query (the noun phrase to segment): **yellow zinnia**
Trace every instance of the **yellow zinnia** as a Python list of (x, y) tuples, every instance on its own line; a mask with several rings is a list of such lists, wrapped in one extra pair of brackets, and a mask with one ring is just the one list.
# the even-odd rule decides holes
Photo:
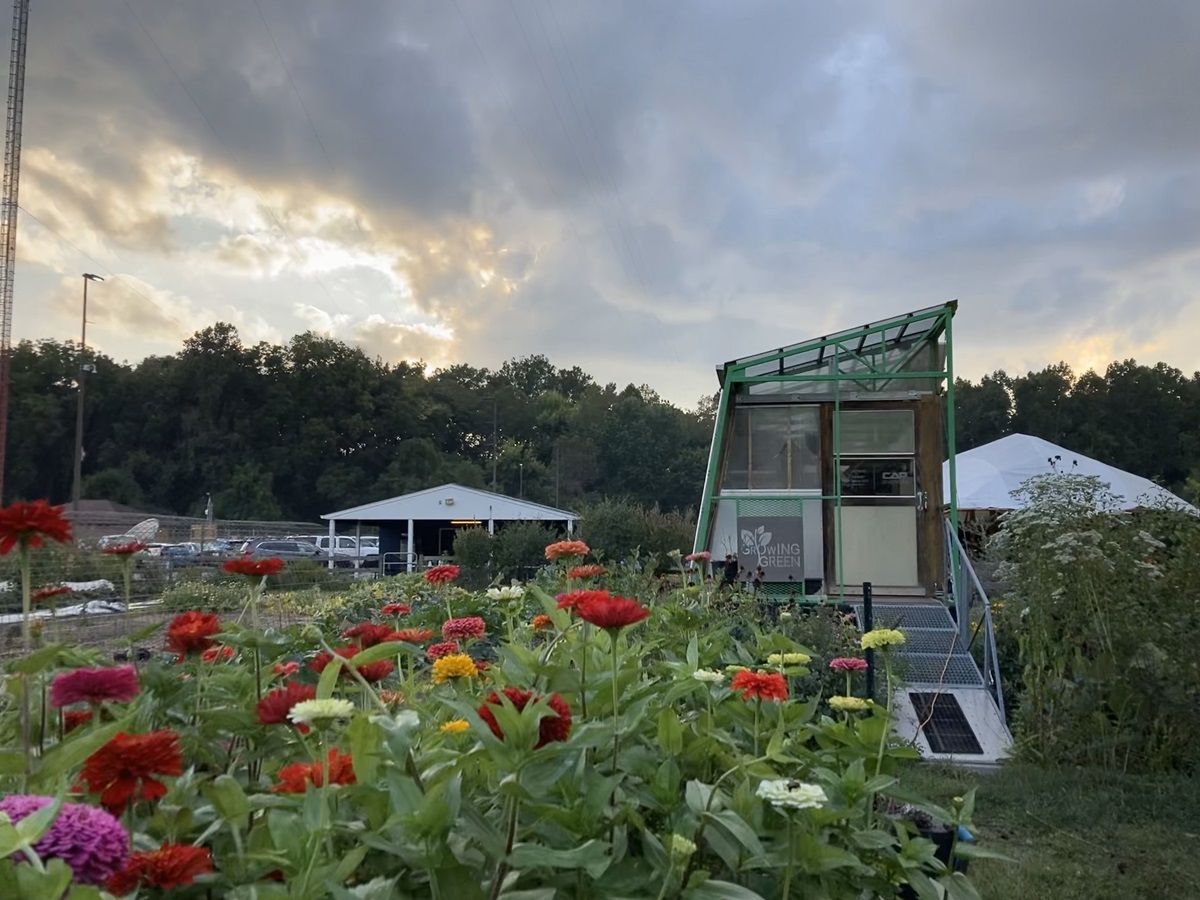
[(849, 696), (831, 696), (828, 701), (829, 705), (836, 709), (844, 711), (862, 711), (870, 709), (872, 705), (872, 701), (864, 698)]
[(894, 629), (881, 629), (872, 630), (861, 637), (861, 648), (866, 649), (882, 649), (886, 650), (891, 647), (905, 644), (905, 636), (901, 631)]
[(778, 653), (769, 655), (767, 660), (768, 664), (776, 666), (783, 665), (805, 665), (811, 662), (811, 657), (807, 654), (799, 652), (794, 652), (790, 653)]
[(443, 733), (456, 734), (467, 731), (470, 727), (469, 721), (462, 719), (458, 719), (449, 721), (441, 725), (440, 729)]
[(438, 684), (464, 677), (474, 677), (477, 673), (477, 668), (473, 659), (467, 654), (458, 653), (446, 655), (439, 658), (433, 663), (432, 677), (434, 682)]

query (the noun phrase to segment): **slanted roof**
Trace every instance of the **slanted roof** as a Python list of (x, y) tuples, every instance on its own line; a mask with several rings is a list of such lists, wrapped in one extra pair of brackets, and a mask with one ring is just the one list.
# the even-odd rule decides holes
[[(1054, 472), (1094, 476), (1106, 483), (1121, 509), (1132, 509), (1159, 504), (1195, 512), (1192, 506), (1152, 481), (1071, 451), (1040, 438), (1023, 434), (1012, 434), (977, 448), (956, 454), (957, 505), (959, 510), (1011, 510), (1020, 506), (1011, 493), (1029, 478)], [(943, 497), (949, 497), (949, 467), (947, 461), (943, 466)]]
[(324, 515), (323, 520), (359, 522), (469, 520), (488, 521), (576, 521), (578, 514), (482, 490), (474, 489), (455, 484), (440, 486)]
[(947, 320), (957, 310), (957, 301), (952, 301), (832, 334), (730, 361), (718, 369), (718, 377), (722, 386), (730, 375), (750, 376), (801, 375), (828, 367), (835, 354), (866, 362), (869, 368), (874, 368), (872, 361), (908, 351), (939, 340), (945, 330)]

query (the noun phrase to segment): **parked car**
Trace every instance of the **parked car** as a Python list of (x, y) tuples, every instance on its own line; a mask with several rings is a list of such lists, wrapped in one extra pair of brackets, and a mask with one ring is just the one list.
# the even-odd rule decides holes
[[(346, 535), (336, 535), (333, 554), (335, 558), (362, 558), (378, 555), (378, 539), (370, 536), (363, 536), (361, 547), (358, 539), (354, 536)], [(301, 536), (289, 536), (287, 540), (305, 541), (312, 544), (319, 549), (323, 556), (328, 557), (331, 544), (329, 535), (305, 535)]]
[(248, 542), (242, 546), (241, 553), (256, 558), (307, 559), (319, 560), (322, 556), (321, 551), (315, 546), (306, 542), (297, 540), (287, 540), (266, 539)]

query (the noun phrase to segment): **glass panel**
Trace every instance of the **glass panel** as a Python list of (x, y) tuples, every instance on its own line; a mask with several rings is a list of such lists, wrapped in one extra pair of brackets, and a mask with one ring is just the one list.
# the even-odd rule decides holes
[(841, 454), (915, 453), (914, 418), (911, 410), (846, 410), (841, 412), (840, 430)]
[(721, 487), (725, 490), (771, 490), (820, 489), (820, 459), (819, 414), (816, 406), (769, 406), (735, 407), (733, 414), (733, 424), (725, 453), (724, 472)]
[(788, 428), (790, 411), (788, 407), (761, 407), (751, 411), (750, 456), (750, 481), (753, 489), (788, 489)]
[(844, 497), (915, 497), (915, 464), (912, 458), (875, 458), (871, 459), (843, 459), (841, 465), (841, 492)]
[(744, 490), (749, 488), (749, 408), (735, 407), (733, 414), (733, 423), (725, 455), (724, 475), (721, 487), (727, 490)]

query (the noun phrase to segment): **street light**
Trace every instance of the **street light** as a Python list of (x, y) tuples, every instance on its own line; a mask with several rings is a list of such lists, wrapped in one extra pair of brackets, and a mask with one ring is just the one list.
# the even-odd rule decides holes
[(80, 353), (80, 362), (78, 374), (77, 413), (76, 421), (72, 507), (72, 513), (77, 515), (81, 496), (81, 483), (83, 452), (83, 437), (85, 398), (85, 375), (95, 370), (94, 366), (84, 361), (86, 350), (87, 304), (88, 290), (88, 283), (92, 281), (103, 282), (105, 278), (89, 273), (83, 273), (83, 293)]

